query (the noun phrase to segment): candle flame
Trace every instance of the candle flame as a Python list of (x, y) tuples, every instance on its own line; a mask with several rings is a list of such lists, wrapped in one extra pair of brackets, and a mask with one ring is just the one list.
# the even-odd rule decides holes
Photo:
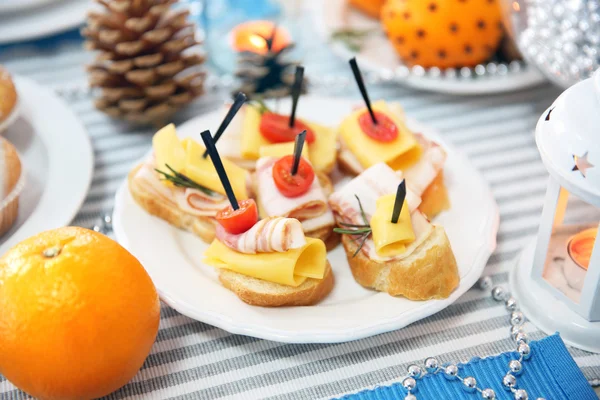
[(275, 32), (272, 45), (272, 50), (276, 52), (289, 45), (291, 39), (289, 33), (283, 27), (276, 27), (272, 21), (250, 21), (237, 25), (232, 31), (232, 45), (233, 49), (239, 52), (251, 52), (259, 54), (266, 54), (268, 50), (266, 38), (271, 38), (275, 27)]
[(570, 256), (576, 264), (585, 269), (588, 269), (598, 230), (598, 228), (588, 228), (572, 236), (568, 243), (568, 251)]
[(514, 11), (519, 12), (520, 10), (520, 6), (518, 2), (514, 1), (512, 4)]

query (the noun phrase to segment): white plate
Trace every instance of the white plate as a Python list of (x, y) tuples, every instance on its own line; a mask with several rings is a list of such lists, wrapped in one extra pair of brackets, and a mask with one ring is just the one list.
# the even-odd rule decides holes
[[(327, 254), (335, 274), (335, 285), (331, 294), (319, 304), (311, 307), (264, 308), (247, 305), (219, 283), (214, 269), (202, 264), (202, 253), (208, 246), (195, 236), (172, 227), (161, 219), (151, 216), (135, 203), (125, 183), (120, 188), (116, 197), (113, 221), (114, 232), (119, 242), (131, 251), (143, 264), (152, 278), (163, 300), (182, 314), (234, 333), (283, 342), (306, 343), (344, 342), (394, 330), (431, 315), (450, 305), (476, 282), (495, 246), (499, 220), (498, 209), (488, 185), (466, 158), (445, 144), (438, 135), (413, 121), (409, 121), (409, 126), (443, 144), (449, 152), (445, 174), (452, 204), (451, 210), (442, 214), (435, 221), (445, 227), (459, 265), (460, 285), (448, 299), (417, 302), (365, 289), (353, 280), (342, 245)], [(298, 114), (324, 124), (335, 125), (352, 111), (354, 103), (348, 100), (307, 96), (299, 103)], [(177, 129), (181, 137), (197, 137), (205, 128), (216, 129), (222, 116), (219, 111), (192, 119)], [(281, 107), (288, 107), (282, 99)]]
[[(383, 77), (394, 76), (398, 77), (399, 82), (415, 88), (445, 93), (466, 95), (479, 94), (488, 94), (515, 91), (538, 85), (546, 81), (545, 77), (536, 69), (525, 64), (514, 62), (511, 67), (491, 65), (476, 69), (452, 70), (448, 72), (433, 71), (426, 71), (421, 67), (407, 68), (397, 56), (395, 51), (382, 31), (379, 21), (372, 19), (349, 7), (346, 0), (330, 0), (319, 2), (314, 2), (313, 8), (317, 19), (316, 28), (335, 54), (346, 60), (355, 56), (362, 70), (374, 72)], [(332, 33), (342, 28), (369, 29), (374, 31), (365, 41), (360, 51), (355, 53), (339, 42), (334, 42), (330, 40)]]
[(25, 78), (14, 77), (20, 100), (20, 117), (3, 134), (19, 151), (26, 176), (26, 186), (20, 198), (18, 219), (14, 227), (0, 238), (0, 255), (20, 241), (39, 232), (69, 224), (79, 209), (87, 193), (93, 172), (93, 151), (85, 129), (74, 114), (63, 101), (50, 91)]
[(51, 35), (71, 29), (84, 23), (88, 9), (91, 7), (91, 2), (84, 0), (62, 0), (42, 7), (15, 13), (0, 15), (0, 44), (16, 42), (40, 38)]
[(58, 2), (63, 0), (2, 0), (0, 3), (0, 14), (17, 12), (42, 6), (54, 2)]

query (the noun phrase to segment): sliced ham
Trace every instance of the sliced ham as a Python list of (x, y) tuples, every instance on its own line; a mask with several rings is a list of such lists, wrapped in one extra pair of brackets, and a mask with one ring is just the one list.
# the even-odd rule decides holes
[(315, 178), (309, 190), (304, 194), (298, 197), (290, 198), (283, 196), (279, 191), (275, 185), (272, 174), (273, 166), (277, 159), (276, 157), (263, 157), (257, 161), (256, 172), (258, 199), (259, 197), (263, 209), (267, 216), (279, 216), (293, 218), (303, 221), (323, 215), (328, 209), (327, 200), (320, 185), (319, 180)]
[(305, 232), (312, 232), (324, 227), (327, 227), (335, 225), (335, 219), (333, 214), (331, 210), (327, 209), (325, 213), (317, 217), (305, 220), (301, 222), (303, 228)]
[(145, 192), (150, 194), (154, 197), (158, 198), (163, 201), (172, 205), (176, 205), (175, 196), (175, 192), (182, 190), (182, 189), (172, 186), (168, 186), (163, 183), (154, 169), (153, 160), (148, 160), (142, 164), (136, 173), (133, 179), (135, 184)]
[(423, 149), (422, 155), (417, 163), (402, 172), (407, 182), (407, 186), (418, 195), (421, 196), (425, 190), (433, 181), (438, 175), (443, 168), (447, 156), (445, 150), (437, 143), (429, 140), (421, 134), (415, 134), (415, 137)]
[(290, 249), (299, 248), (305, 245), (306, 241), (301, 223), (295, 219), (279, 217), (272, 217), (258, 221), (251, 229), (241, 234), (232, 234), (227, 232), (222, 226), (218, 225), (216, 232), (216, 237), (225, 245), (238, 252), (249, 254), (276, 252), (284, 252)]
[[(366, 170), (360, 175), (356, 177), (341, 189), (333, 193), (328, 200), (338, 222), (361, 225), (365, 223), (361, 213), (357, 197), (359, 198), (368, 222), (376, 210), (376, 201), (380, 196), (396, 193), (397, 187), (401, 180), (400, 176), (384, 163), (379, 163)], [(382, 262), (406, 257), (421, 243), (429, 236), (432, 226), (425, 216), (417, 209), (420, 203), (420, 198), (408, 188), (406, 198), (411, 215), (411, 220), (416, 239), (409, 245), (403, 254), (393, 257), (381, 257), (376, 253), (374, 243), (371, 236), (366, 240), (361, 250), (373, 261)], [(360, 236), (355, 236), (355, 240), (362, 240)]]

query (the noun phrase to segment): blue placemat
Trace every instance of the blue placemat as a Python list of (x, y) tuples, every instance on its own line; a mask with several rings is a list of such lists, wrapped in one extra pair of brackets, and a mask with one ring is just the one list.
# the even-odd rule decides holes
[[(555, 335), (530, 343), (532, 354), (531, 358), (524, 362), (524, 372), (517, 377), (518, 388), (527, 390), (530, 400), (542, 397), (548, 400), (590, 400), (598, 398), (569, 353), (559, 335)], [(497, 400), (513, 400), (513, 395), (502, 386), (501, 379), (507, 371), (509, 361), (518, 358), (518, 352), (509, 352), (483, 359), (475, 358), (465, 364), (459, 364), (459, 375), (463, 377), (470, 376), (475, 377), (480, 388), (490, 388), (495, 391)], [(441, 373), (428, 375), (417, 381), (416, 391), (411, 392), (420, 400), (437, 400), (442, 399), (465, 400), (481, 398), (479, 393), (468, 393), (462, 387), (462, 383), (458, 380), (448, 381)], [(392, 385), (344, 396), (339, 399), (350, 400), (367, 400), (404, 399), (407, 393), (400, 382)]]

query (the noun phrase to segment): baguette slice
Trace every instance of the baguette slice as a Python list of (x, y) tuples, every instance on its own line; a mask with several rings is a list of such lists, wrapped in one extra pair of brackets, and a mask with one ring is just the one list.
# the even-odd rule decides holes
[(297, 287), (288, 286), (251, 277), (230, 270), (222, 269), (219, 270), (219, 280), (226, 288), (232, 291), (243, 301), (247, 304), (266, 307), (293, 306), (307, 306), (316, 304), (329, 294), (333, 287), (334, 279), (330, 264), (327, 262), (325, 273), (323, 279), (317, 279), (309, 278), (303, 283)]
[(211, 218), (200, 216), (194, 216), (182, 211), (177, 207), (167, 203), (159, 199), (144, 191), (142, 187), (135, 182), (134, 178), (141, 165), (141, 164), (132, 169), (128, 176), (128, 184), (130, 192), (136, 203), (149, 213), (166, 221), (177, 228), (188, 231), (197, 235), (206, 243), (211, 243), (215, 237), (216, 231), (216, 222)]
[(351, 270), (356, 281), (365, 287), (388, 293), (393, 296), (403, 296), (411, 300), (423, 300), (447, 298), (459, 283), (458, 267), (448, 239), (442, 226), (435, 226), (428, 238), (407, 257), (403, 259), (381, 263), (372, 262), (361, 250), (356, 256), (352, 257), (358, 247), (357, 243), (347, 235), (343, 235), (342, 240)]

